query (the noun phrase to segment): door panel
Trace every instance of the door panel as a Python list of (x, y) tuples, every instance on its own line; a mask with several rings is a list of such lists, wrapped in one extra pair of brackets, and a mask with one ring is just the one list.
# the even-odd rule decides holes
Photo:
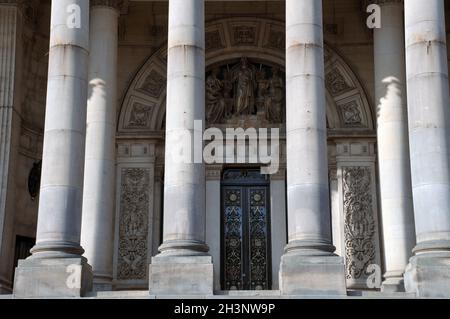
[(224, 182), (222, 186), (222, 274), (222, 290), (267, 290), (271, 288), (270, 251), (270, 216), (268, 207), (269, 185), (263, 176), (260, 180), (254, 180), (255, 174), (248, 174), (253, 176), (252, 180), (240, 177), (239, 182), (228, 183)]
[(250, 187), (247, 189), (248, 199), (248, 210), (249, 214), (248, 218), (249, 228), (248, 234), (249, 238), (249, 258), (250, 286), (250, 290), (266, 290), (270, 289), (268, 280), (269, 274), (268, 266), (269, 262), (269, 235), (267, 230), (269, 226), (267, 206), (267, 187)]
[(244, 290), (244, 265), (243, 254), (244, 250), (243, 241), (243, 226), (244, 228), (242, 209), (242, 188), (234, 187), (225, 187), (222, 192), (224, 200), (223, 217), (223, 256), (223, 262), (224, 272), (223, 276), (225, 279), (223, 289), (228, 290)]

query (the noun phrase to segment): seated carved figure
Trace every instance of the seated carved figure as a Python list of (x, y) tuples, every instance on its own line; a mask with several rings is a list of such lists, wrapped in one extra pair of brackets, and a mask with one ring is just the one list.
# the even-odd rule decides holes
[(212, 72), (207, 78), (206, 83), (206, 101), (207, 111), (206, 118), (209, 123), (213, 124), (218, 122), (225, 117), (226, 113), (226, 105), (224, 97), (222, 92), (224, 85), (222, 81), (217, 77), (220, 73), (220, 69), (215, 68)]
[(284, 92), (283, 80), (279, 75), (279, 68), (272, 68), (272, 77), (269, 84), (269, 91), (266, 97), (265, 102), (265, 106), (266, 120), (273, 122), (278, 122), (276, 123), (282, 122), (282, 111)]

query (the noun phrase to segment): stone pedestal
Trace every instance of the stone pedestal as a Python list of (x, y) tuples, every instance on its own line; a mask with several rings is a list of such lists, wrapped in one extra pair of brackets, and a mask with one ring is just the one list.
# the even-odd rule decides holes
[(177, 256), (162, 256), (152, 257), (149, 278), (151, 295), (213, 295), (213, 269), (212, 258), (209, 256), (187, 256), (183, 257)]
[(20, 260), (16, 270), (14, 286), (14, 298), (68, 298), (72, 297), (75, 298), (84, 296), (92, 287), (92, 269), (87, 263), (86, 257), (78, 258), (61, 258), (49, 259), (31, 258), (24, 260)]
[(450, 253), (438, 253), (434, 254), (418, 255), (411, 258), (404, 275), (404, 283), (406, 291), (414, 293), (419, 297), (426, 298), (449, 298), (450, 294)]
[(282, 256), (281, 260), (279, 282), (281, 291), (285, 295), (290, 295), (329, 296), (346, 295), (346, 283), (344, 275), (345, 271), (343, 258), (338, 256), (309, 256), (301, 254), (292, 253), (288, 253)]

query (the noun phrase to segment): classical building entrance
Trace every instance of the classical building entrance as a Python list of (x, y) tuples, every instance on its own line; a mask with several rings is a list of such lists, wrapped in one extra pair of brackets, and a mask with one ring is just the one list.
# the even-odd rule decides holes
[(222, 211), (221, 217), (222, 221), (222, 254), (222, 268), (221, 272), (222, 280), (222, 290), (271, 290), (270, 224), (270, 201), (269, 180), (266, 175), (261, 175), (259, 169), (230, 169), (224, 171), (222, 179), (222, 189), (221, 193)]
[[(279, 143), (280, 167), (279, 172), (268, 177), (259, 175), (259, 170), (214, 163), (206, 165), (206, 216), (205, 237), (214, 266), (214, 290), (255, 289), (279, 290), (280, 263), (287, 241), (286, 161), (287, 153), (286, 140), (285, 25), (277, 20), (247, 17), (234, 17), (209, 21), (205, 26), (206, 48), (205, 93), (205, 128), (220, 129), (225, 136), (227, 128), (280, 129)], [(161, 201), (164, 190), (165, 151), (167, 48), (164, 44), (149, 56), (130, 83), (122, 101), (117, 130), (117, 179), (115, 240), (113, 274), (115, 289), (131, 290), (148, 288), (148, 269), (152, 256), (157, 255), (161, 239), (163, 214)], [(353, 289), (367, 289), (368, 274), (364, 271), (370, 264), (381, 264), (378, 227), (375, 131), (374, 120), (369, 101), (356, 74), (332, 46), (324, 44), (328, 154), (332, 233), (336, 253), (346, 259), (347, 287)], [(135, 232), (127, 232), (129, 219), (137, 213), (142, 217), (139, 227), (139, 246), (135, 240)], [(264, 199), (252, 207), (251, 194), (255, 190), (265, 189)], [(232, 202), (224, 195), (233, 188), (240, 191), (239, 203)], [(261, 233), (253, 231), (255, 216)], [(252, 43), (241, 34), (252, 34)], [(266, 165), (260, 162), (246, 165)], [(225, 218), (227, 214), (238, 219)], [(258, 234), (265, 235), (261, 241)]]

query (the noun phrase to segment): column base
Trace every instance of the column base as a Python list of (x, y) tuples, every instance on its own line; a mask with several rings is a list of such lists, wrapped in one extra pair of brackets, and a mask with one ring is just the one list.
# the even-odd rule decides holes
[(149, 294), (154, 295), (213, 295), (213, 265), (211, 256), (166, 256), (162, 254), (152, 258), (152, 262), (149, 268)]
[(62, 298), (77, 298), (82, 297), (88, 292), (92, 290), (92, 271), (91, 267), (87, 262), (86, 258), (82, 257), (74, 258), (31, 258), (20, 260), (15, 275), (13, 294), (15, 298), (41, 298), (45, 297)]
[(405, 292), (404, 279), (403, 277), (389, 277), (384, 280), (381, 287), (381, 292), (386, 293), (388, 293)]
[(416, 255), (411, 258), (404, 275), (405, 288), (406, 292), (413, 293), (422, 298), (450, 298), (450, 252), (438, 252), (436, 253), (425, 253)]
[(343, 258), (335, 255), (321, 256), (309, 256), (293, 252), (282, 255), (281, 261), (279, 279), (281, 294), (286, 295), (333, 296), (345, 296), (347, 293), (345, 275), (345, 268)]

